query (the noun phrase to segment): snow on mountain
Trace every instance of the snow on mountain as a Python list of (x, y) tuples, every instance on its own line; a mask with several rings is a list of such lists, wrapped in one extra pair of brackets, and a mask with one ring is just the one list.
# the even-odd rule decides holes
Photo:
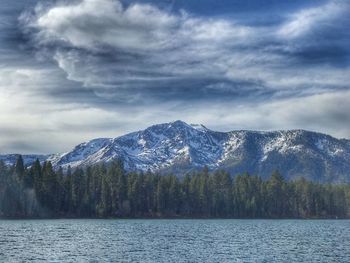
[[(234, 174), (247, 172), (265, 177), (269, 176), (276, 168), (288, 179), (304, 176), (311, 180), (326, 182), (350, 182), (350, 140), (340, 140), (323, 134), (301, 130), (278, 131), (270, 132), (245, 131), (219, 132), (213, 131), (202, 125), (190, 124), (180, 121), (174, 122), (154, 125), (144, 130), (131, 133), (113, 139), (107, 138), (97, 139), (77, 145), (73, 150), (67, 153), (52, 155), (48, 157), (41, 157), (41, 161), (46, 158), (52, 162), (54, 166), (66, 168), (70, 166), (74, 168), (118, 159), (122, 160), (126, 169), (132, 171), (148, 171), (170, 172), (181, 174), (193, 170), (201, 169), (205, 166), (212, 170), (219, 169), (226, 169)], [(27, 164), (31, 158), (27, 157)], [(12, 162), (13, 158), (7, 161)]]

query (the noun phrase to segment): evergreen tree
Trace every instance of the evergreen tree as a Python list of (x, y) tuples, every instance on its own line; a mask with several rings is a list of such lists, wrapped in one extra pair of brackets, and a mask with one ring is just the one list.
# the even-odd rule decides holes
[(78, 168), (73, 170), (69, 167), (65, 170), (61, 169), (55, 170), (50, 162), (44, 162), (42, 166), (37, 159), (30, 168), (26, 169), (20, 155), (14, 166), (7, 166), (0, 160), (0, 217), (21, 218), (25, 217), (104, 217), (210, 217), (257, 218), (350, 218), (350, 184), (335, 185), (314, 183), (301, 178), (295, 181), (287, 182), (280, 173), (274, 172), (268, 180), (263, 180), (259, 177), (245, 174), (233, 177), (225, 171), (217, 171), (211, 174), (206, 167), (201, 171), (178, 177), (174, 175), (160, 175), (149, 172), (145, 173), (126, 173), (121, 162), (112, 162), (107, 165), (102, 164), (82, 169)]

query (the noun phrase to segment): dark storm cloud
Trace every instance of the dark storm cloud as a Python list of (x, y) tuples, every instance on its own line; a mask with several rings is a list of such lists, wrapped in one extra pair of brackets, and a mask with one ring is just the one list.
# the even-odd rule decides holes
[[(178, 99), (204, 99), (213, 97), (249, 99), (254, 91), (256, 96), (267, 94), (271, 95), (286, 96), (309, 93), (319, 93), (347, 85), (348, 79), (338, 79), (337, 74), (348, 74), (349, 34), (346, 29), (349, 25), (350, 5), (344, 1), (318, 2), (317, 6), (295, 11), (296, 3), (290, 3), (290, 8), (285, 10), (295, 13), (279, 14), (284, 20), (268, 26), (253, 26), (232, 16), (210, 18), (203, 16), (190, 14), (176, 7), (179, 3), (173, 2), (175, 13), (158, 7), (168, 3), (133, 3), (126, 5), (114, 0), (84, 0), (71, 3), (63, 2), (47, 7), (38, 5), (35, 12), (24, 14), (21, 19), (25, 29), (38, 51), (49, 52), (60, 68), (66, 72), (68, 79), (81, 83), (84, 87), (94, 90), (95, 94), (102, 97), (132, 103), (139, 103), (146, 98), (167, 100)], [(237, 12), (255, 12), (256, 0), (248, 4), (241, 4)], [(319, 86), (325, 76), (328, 83)], [(335, 74), (323, 74), (335, 70)], [(237, 1), (232, 5), (239, 5)]]

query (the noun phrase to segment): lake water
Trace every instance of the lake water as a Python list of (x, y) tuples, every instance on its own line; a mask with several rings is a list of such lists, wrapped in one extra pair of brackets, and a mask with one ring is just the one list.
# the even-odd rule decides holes
[(344, 220), (17, 220), (11, 221), (3, 219), (0, 223), (0, 262), (26, 262), (30, 261), (57, 262), (346, 262), (350, 262), (350, 221)]

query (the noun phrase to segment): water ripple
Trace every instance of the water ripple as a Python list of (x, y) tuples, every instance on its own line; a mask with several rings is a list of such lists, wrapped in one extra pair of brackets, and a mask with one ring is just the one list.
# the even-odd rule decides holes
[(350, 221), (344, 220), (197, 220), (27, 220), (9, 221), (0, 221), (0, 262), (148, 262), (345, 262), (350, 262)]

